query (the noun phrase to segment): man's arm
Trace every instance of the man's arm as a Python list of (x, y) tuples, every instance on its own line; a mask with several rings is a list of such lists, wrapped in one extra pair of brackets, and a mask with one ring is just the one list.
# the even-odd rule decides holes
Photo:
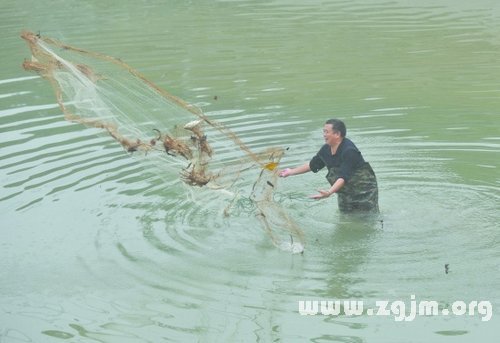
[(320, 200), (318, 199), (326, 198), (333, 194), (338, 192), (344, 185), (346, 181), (342, 178), (338, 178), (329, 190), (318, 190), (319, 194), (311, 195), (310, 198)]
[(307, 172), (311, 171), (310, 167), (309, 162), (306, 163), (300, 166), (293, 168), (287, 168), (281, 171), (279, 174), (280, 177), (287, 177), (289, 176), (302, 174)]

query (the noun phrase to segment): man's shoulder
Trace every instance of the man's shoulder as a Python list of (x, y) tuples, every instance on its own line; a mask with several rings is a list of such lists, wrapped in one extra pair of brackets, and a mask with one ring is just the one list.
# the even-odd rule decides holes
[(350, 159), (355, 157), (361, 154), (361, 153), (354, 143), (349, 139), (345, 137), (341, 145), (341, 149), (340, 149), (339, 153), (342, 159)]
[(325, 144), (319, 149), (318, 154), (319, 155), (320, 155), (328, 153), (330, 150), (330, 146), (328, 144)]
[(348, 138), (344, 138), (342, 143), (341, 146), (343, 151), (350, 150), (355, 149), (353, 150), (358, 150), (358, 149), (354, 143)]

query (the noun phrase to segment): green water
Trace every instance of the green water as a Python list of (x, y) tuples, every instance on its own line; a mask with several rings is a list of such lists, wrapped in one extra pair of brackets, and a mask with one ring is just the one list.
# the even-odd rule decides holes
[[(0, 342), (308, 342), (492, 342), (498, 337), (500, 286), (500, 172), (500, 4), (495, 1), (278, 1), (45, 1), (0, 2), (0, 181)], [(185, 187), (174, 173), (160, 176), (145, 170), (139, 159), (128, 154), (104, 133), (65, 121), (47, 82), (22, 70), (20, 64), (31, 55), (19, 35), (24, 28), (91, 50), (120, 58), (172, 93), (201, 107), (207, 115), (226, 123), (256, 152), (270, 146), (290, 147), (282, 166), (295, 166), (309, 160), (323, 143), (321, 132), (324, 120), (337, 116), (346, 121), (349, 137), (356, 143), (378, 176), (383, 224), (338, 215), (335, 198), (313, 203), (305, 197), (326, 185), (323, 172), (279, 180), (277, 200), (304, 231), (307, 243), (304, 255), (292, 255), (275, 248), (252, 213), (242, 206), (227, 219), (221, 214), (231, 198), (212, 191)], [(364, 300), (368, 306), (379, 300), (410, 302), (411, 295), (449, 307), (453, 301), (490, 301), (494, 311), (490, 321), (482, 321), (480, 315), (421, 316), (407, 322), (396, 322), (392, 316), (301, 316), (298, 312), (298, 300)], [(254, 179), (249, 179), (240, 190), (243, 200), (249, 196)]]

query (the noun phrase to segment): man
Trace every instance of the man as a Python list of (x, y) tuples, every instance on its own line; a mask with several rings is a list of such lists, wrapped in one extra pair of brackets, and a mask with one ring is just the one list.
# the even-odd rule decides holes
[(331, 186), (328, 190), (319, 190), (319, 194), (313, 195), (309, 198), (318, 199), (326, 198), (337, 192), (339, 210), (344, 213), (359, 212), (371, 212), (378, 213), (378, 189), (376, 177), (370, 165), (363, 158), (360, 152), (353, 142), (346, 137), (346, 129), (345, 125), (342, 121), (335, 119), (330, 119), (324, 124), (323, 135), (326, 144), (322, 146), (318, 153), (307, 163), (301, 166), (294, 168), (288, 168), (281, 171), (279, 175), (282, 177), (301, 174), (311, 171), (315, 173), (326, 166), (328, 170), (326, 177)]

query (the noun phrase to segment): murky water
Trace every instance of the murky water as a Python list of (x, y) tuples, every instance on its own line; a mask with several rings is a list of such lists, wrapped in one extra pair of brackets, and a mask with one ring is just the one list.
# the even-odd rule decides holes
[[(283, 1), (117, 2), (20, 1), (0, 4), (1, 47), (0, 96), (0, 209), (0, 342), (159, 342), (164, 341), (247, 342), (399, 342), (492, 341), (499, 323), (500, 244), (500, 119), (500, 5), (495, 1), (379, 1), (310, 1), (301, 3)], [(322, 144), (322, 123), (330, 117), (344, 118), (350, 135), (378, 175), (383, 223), (338, 215), (335, 198), (313, 203), (306, 196), (327, 184), (321, 172), (281, 180), (276, 199), (305, 231), (307, 245), (304, 255), (291, 255), (274, 248), (246, 203), (254, 178), (240, 189), (241, 199), (228, 219), (221, 213), (231, 200), (229, 195), (182, 185), (175, 174), (159, 175), (144, 168), (139, 158), (129, 155), (104, 133), (64, 121), (48, 83), (19, 67), (29, 53), (19, 34), (27, 28), (81, 47), (119, 57), (174, 94), (201, 107), (206, 114), (227, 124), (255, 151), (271, 146), (290, 147), (282, 166), (293, 166), (309, 160)], [(479, 316), (422, 316), (408, 322), (396, 322), (392, 316), (301, 316), (298, 312), (298, 300), (364, 300), (368, 306), (378, 300), (405, 300), (409, 306), (411, 295), (447, 306), (454, 301), (490, 300), (494, 316), (486, 323)]]

